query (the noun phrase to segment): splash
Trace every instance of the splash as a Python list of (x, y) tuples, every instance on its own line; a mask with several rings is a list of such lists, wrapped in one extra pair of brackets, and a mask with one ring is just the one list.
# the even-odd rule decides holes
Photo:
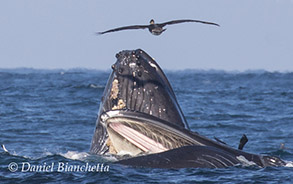
[[(4, 152), (10, 155), (15, 156), (19, 156), (15, 151), (11, 152), (12, 151), (7, 150), (4, 144), (1, 144), (1, 146)], [(29, 158), (30, 157), (22, 156), (25, 158)]]
[(285, 167), (293, 167), (293, 161), (285, 161), (286, 163)]
[(101, 85), (91, 84), (89, 86), (90, 88), (99, 89), (103, 89), (105, 87)]
[(86, 152), (82, 152), (72, 151), (68, 151), (68, 152), (63, 154), (61, 153), (60, 155), (68, 159), (75, 160), (85, 161), (84, 160), (90, 155)]

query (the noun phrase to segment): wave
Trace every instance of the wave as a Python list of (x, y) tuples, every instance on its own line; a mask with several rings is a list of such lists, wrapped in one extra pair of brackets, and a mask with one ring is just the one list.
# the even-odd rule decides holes
[(48, 151), (44, 151), (44, 153), (39, 156), (30, 156), (22, 155), (14, 151), (10, 151), (4, 146), (6, 145), (1, 145), (2, 149), (2, 154), (0, 151), (0, 154), (4, 157), (6, 154), (5, 158), (7, 159), (11, 159), (11, 157), (19, 161), (41, 160), (54, 160), (54, 162), (57, 158), (59, 160), (66, 159), (74, 161), (89, 162), (112, 162), (117, 161), (117, 158), (111, 155), (99, 156), (101, 155), (92, 154), (88, 152), (70, 151), (68, 151), (64, 153), (61, 152), (57, 153), (53, 153)]

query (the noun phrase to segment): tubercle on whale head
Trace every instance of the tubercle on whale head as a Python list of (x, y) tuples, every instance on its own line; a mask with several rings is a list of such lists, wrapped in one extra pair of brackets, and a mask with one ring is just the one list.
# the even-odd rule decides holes
[(142, 50), (140, 49), (136, 49), (138, 50), (128, 51), (122, 51), (116, 54), (117, 62), (111, 66), (116, 75), (127, 75), (129, 74), (134, 76), (132, 77), (137, 77), (135, 76), (141, 77), (143, 73), (158, 73), (162, 79), (163, 78), (164, 78), (164, 82), (170, 83), (166, 81), (166, 78), (158, 64), (148, 55)]

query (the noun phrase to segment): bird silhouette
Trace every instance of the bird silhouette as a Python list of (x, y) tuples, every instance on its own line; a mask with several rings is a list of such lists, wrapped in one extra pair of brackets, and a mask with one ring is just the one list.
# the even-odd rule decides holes
[(152, 18), (149, 25), (138, 25), (126, 26), (113, 29), (108, 30), (103, 32), (97, 32), (97, 34), (102, 34), (119, 31), (123, 30), (138, 29), (144, 29), (148, 28), (149, 31), (154, 35), (159, 35), (165, 31), (166, 29), (163, 28), (167, 25), (169, 25), (176, 24), (188, 22), (193, 22), (207, 24), (218, 26), (220, 25), (212, 22), (209, 22), (205, 21), (188, 19), (174, 20), (162, 23), (155, 23), (155, 22)]

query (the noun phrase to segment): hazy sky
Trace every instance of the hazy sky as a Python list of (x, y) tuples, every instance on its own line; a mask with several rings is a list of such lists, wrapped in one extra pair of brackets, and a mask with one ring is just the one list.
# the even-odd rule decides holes
[[(94, 69), (108, 69), (115, 61), (115, 54), (121, 50), (141, 48), (157, 60), (163, 69), (217, 69), (230, 71), (235, 70), (242, 71), (250, 69), (264, 69), (270, 71), (293, 71), (293, 0), (287, 0), (197, 0), (163, 1), (153, 0), (142, 1), (132, 0), (115, 1), (109, 0), (29, 0), (0, 0), (0, 68), (30, 67), (35, 68), (61, 68), (66, 69), (79, 67)], [(207, 25), (195, 23), (189, 23), (167, 26), (167, 31), (159, 36), (153, 36), (146, 30), (131, 30), (96, 36), (95, 32), (127, 25), (142, 24), (148, 24), (152, 18), (159, 22), (185, 18), (204, 20), (219, 23), (221, 27)]]

